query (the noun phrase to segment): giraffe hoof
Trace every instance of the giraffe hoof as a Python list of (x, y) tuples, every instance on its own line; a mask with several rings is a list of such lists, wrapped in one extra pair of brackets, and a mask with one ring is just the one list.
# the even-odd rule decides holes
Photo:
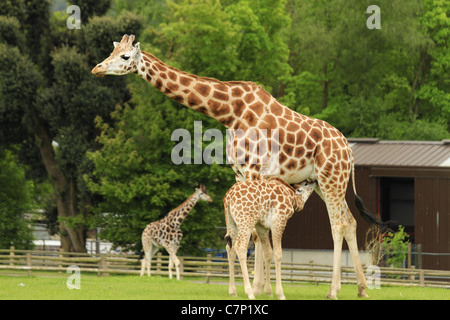
[(254, 285), (252, 291), (253, 289), (253, 293), (256, 295), (260, 295), (262, 291), (262, 284), (261, 286), (259, 285)]
[(366, 292), (366, 286), (359, 286), (358, 289), (358, 297), (362, 297), (367, 298), (369, 297)]
[(370, 298), (368, 297), (370, 296), (365, 293), (358, 293), (358, 297), (366, 298)]
[(267, 296), (272, 297), (273, 295), (272, 288), (270, 287), (267, 288), (266, 289), (265, 287), (264, 292)]
[(326, 297), (327, 299), (332, 300), (338, 300), (337, 295), (335, 294), (331, 294), (333, 293), (329, 292)]
[(229, 295), (235, 297), (237, 297), (237, 294), (236, 290), (229, 290)]

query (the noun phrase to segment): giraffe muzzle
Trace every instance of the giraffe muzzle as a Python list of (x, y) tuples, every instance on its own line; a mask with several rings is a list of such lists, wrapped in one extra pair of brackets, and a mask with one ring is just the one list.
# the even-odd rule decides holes
[(105, 76), (106, 72), (106, 68), (101, 64), (98, 65), (92, 69), (92, 73), (97, 76), (100, 77), (101, 77)]

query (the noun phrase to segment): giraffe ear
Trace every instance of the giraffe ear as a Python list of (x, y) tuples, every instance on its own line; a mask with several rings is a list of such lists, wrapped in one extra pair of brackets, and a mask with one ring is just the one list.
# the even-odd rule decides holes
[(134, 50), (135, 54), (135, 58), (137, 61), (140, 56), (141, 54), (140, 46), (140, 42), (137, 42), (135, 45)]
[(115, 41), (113, 43), (115, 49), (120, 43)]

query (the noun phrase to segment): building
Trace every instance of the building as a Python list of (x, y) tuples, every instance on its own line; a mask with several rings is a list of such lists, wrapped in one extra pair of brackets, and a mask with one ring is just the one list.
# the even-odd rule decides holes
[[(404, 226), (412, 243), (422, 245), (423, 257), (423, 269), (450, 269), (450, 139), (438, 142), (422, 141), (381, 141), (377, 139), (348, 139), (354, 154), (357, 193), (364, 200), (366, 207), (384, 221), (393, 220)], [(306, 204), (304, 210), (290, 219), (283, 237), (283, 249), (333, 250), (333, 244), (328, 216), (324, 202), (314, 193)], [(369, 226), (360, 216), (355, 206), (353, 189), (350, 183), (347, 192), (347, 202), (358, 223), (358, 245), (361, 251), (365, 249), (364, 243)], [(344, 250), (348, 249), (344, 241)]]

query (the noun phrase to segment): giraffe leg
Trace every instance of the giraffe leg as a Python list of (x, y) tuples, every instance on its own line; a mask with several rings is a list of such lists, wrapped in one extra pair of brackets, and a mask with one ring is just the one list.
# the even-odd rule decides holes
[(147, 246), (144, 240), (143, 242), (143, 246), (144, 256), (141, 261), (141, 267), (140, 276), (143, 276), (145, 271), (145, 268), (147, 264), (147, 257), (149, 254), (149, 249), (148, 244)]
[(344, 233), (344, 237), (347, 243), (352, 259), (354, 267), (357, 280), (358, 290), (358, 296), (363, 297), (369, 297), (366, 293), (366, 289), (367, 285), (365, 276), (362, 267), (360, 259), (357, 245), (356, 228), (357, 224), (349, 209), (346, 203), (344, 209), (347, 213), (347, 216), (349, 220), (349, 224), (346, 228)]
[(272, 288), (270, 280), (270, 266), (273, 255), (268, 232), (269, 230), (261, 226), (257, 225), (256, 228), (261, 244), (263, 250), (263, 254), (266, 272), (265, 277), (265, 282), (264, 291), (267, 296), (272, 296)]
[[(227, 227), (227, 233), (230, 243), (227, 239), (226, 251), (227, 249), (227, 255), (229, 266), (229, 294), (232, 296), (237, 296), (237, 293), (235, 283), (235, 268), (234, 270), (236, 254), (235, 249), (235, 240), (237, 237), (237, 228), (236, 224), (230, 215), (226, 211)], [(232, 246), (230, 248), (229, 242)]]
[(145, 267), (147, 270), (147, 275), (150, 276), (151, 276), (151, 263), (152, 257), (157, 250), (158, 248), (151, 243), (149, 245), (144, 247), (145, 257), (142, 259), (141, 264), (141, 271), (140, 275), (143, 276), (145, 271)]
[(342, 227), (335, 221), (332, 222), (330, 218), (331, 227), (332, 231), (332, 236), (334, 245), (333, 268), (332, 284), (327, 296), (328, 299), (337, 299), (337, 294), (341, 288), (341, 279), (340, 281), (341, 273), (341, 258), (343, 238), (343, 232)]
[(236, 255), (235, 250), (227, 245), (226, 247), (228, 260), (229, 266), (229, 294), (232, 296), (237, 296), (237, 293), (235, 283), (234, 271), (235, 257)]
[(285, 222), (280, 221), (279, 223), (275, 224), (275, 222), (272, 223), (272, 234), (273, 252), (275, 265), (276, 275), (276, 294), (279, 300), (286, 300), (284, 294), (281, 281), (281, 271), (282, 249), (282, 235), (284, 231), (285, 226)]
[(172, 270), (174, 264), (175, 266), (176, 272), (176, 276), (177, 280), (180, 280), (180, 262), (176, 255), (176, 253), (178, 250), (178, 245), (176, 244), (172, 244), (165, 248), (166, 250), (169, 254), (169, 264), (168, 268), (169, 272), (169, 278), (172, 279), (173, 275)]
[(264, 275), (263, 254), (263, 250), (262, 245), (259, 239), (255, 241), (255, 256), (254, 269), (253, 290), (255, 295), (260, 295), (262, 291), (262, 289), (264, 285)]
[(147, 259), (147, 273), (149, 277), (151, 274), (151, 268), (152, 258), (159, 249), (158, 245), (151, 243), (150, 245), (150, 249), (149, 251), (150, 253)]
[(177, 280), (180, 280), (180, 260), (178, 258), (174, 253), (173, 255), (173, 261), (175, 265), (176, 271), (176, 276)]
[(347, 159), (351, 158), (348, 153), (333, 147), (329, 156), (323, 163), (324, 155), (315, 158), (315, 166), (314, 168), (318, 183), (318, 189), (316, 186), (316, 191), (325, 203), (327, 208), (331, 229), (334, 248), (333, 265), (333, 273), (331, 286), (326, 298), (337, 299), (337, 294), (341, 288), (341, 259), (342, 247), (344, 236), (349, 225), (349, 221), (353, 218), (347, 209), (345, 201), (345, 196), (350, 175), (350, 165), (346, 165), (345, 161), (339, 162), (342, 157), (342, 153), (346, 153)]
[(141, 258), (141, 267), (140, 276), (142, 277), (144, 274), (145, 269), (146, 265), (146, 259), (144, 256), (142, 260)]
[(237, 255), (239, 259), (241, 270), (244, 282), (245, 293), (248, 295), (249, 299), (255, 299), (252, 288), (250, 283), (247, 265), (247, 246), (249, 237), (251, 233), (251, 229), (244, 230), (243, 228), (239, 229), (237, 238), (235, 242), (235, 248)]
[(173, 277), (173, 271), (172, 273), (173, 263), (172, 256), (170, 253), (169, 257), (168, 270), (169, 275), (169, 279), (172, 279)]

